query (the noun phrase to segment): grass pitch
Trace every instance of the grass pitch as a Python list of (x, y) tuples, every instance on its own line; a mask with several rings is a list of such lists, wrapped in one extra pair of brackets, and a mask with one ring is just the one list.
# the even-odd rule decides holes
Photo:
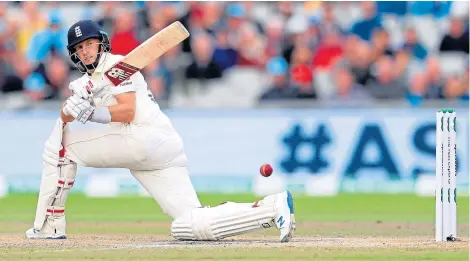
[[(458, 242), (434, 243), (434, 197), (424, 198), (413, 195), (360, 195), (344, 194), (334, 197), (307, 197), (294, 195), (297, 226), (296, 236), (292, 242), (285, 244), (278, 243), (279, 234), (276, 229), (263, 230), (246, 235), (215, 242), (179, 242), (172, 239), (169, 232), (169, 225), (172, 220), (163, 214), (158, 206), (151, 198), (133, 197), (107, 198), (88, 198), (79, 194), (72, 194), (67, 204), (68, 239), (55, 241), (47, 240), (27, 240), (23, 238), (24, 232), (31, 227), (35, 212), (37, 195), (9, 195), (0, 200), (0, 260), (161, 260), (328, 260), (468, 260), (469, 202), (468, 197), (458, 197)], [(258, 198), (251, 195), (226, 195), (200, 194), (201, 202), (206, 205), (215, 205), (223, 201), (251, 202)]]

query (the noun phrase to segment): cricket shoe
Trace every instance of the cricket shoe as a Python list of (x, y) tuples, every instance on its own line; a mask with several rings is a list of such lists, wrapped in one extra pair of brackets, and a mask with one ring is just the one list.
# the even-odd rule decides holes
[(289, 191), (285, 191), (278, 194), (272, 195), (265, 197), (262, 201), (268, 205), (271, 205), (267, 202), (272, 202), (276, 211), (273, 221), (278, 229), (279, 229), (281, 234), (280, 239), (281, 242), (289, 242), (293, 236), (295, 231), (295, 223), (294, 210), (293, 197)]
[(47, 218), (43, 226), (40, 230), (33, 228), (28, 229), (25, 234), (25, 237), (29, 239), (66, 239), (65, 226), (65, 216), (57, 218), (57, 217), (52, 218), (52, 217)]

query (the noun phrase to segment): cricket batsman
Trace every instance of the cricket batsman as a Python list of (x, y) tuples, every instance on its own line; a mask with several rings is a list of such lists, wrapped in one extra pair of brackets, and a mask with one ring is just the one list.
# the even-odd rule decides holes
[[(36, 214), (33, 228), (27, 230), (25, 236), (30, 239), (66, 239), (65, 205), (77, 173), (77, 164), (88, 167), (101, 168), (126, 168), (139, 181), (166, 214), (173, 218), (170, 230), (173, 237), (178, 240), (216, 240), (276, 226), (279, 230), (281, 242), (287, 242), (292, 238), (295, 228), (293, 199), (291, 193), (287, 191), (278, 194), (270, 195), (254, 203), (243, 203), (227, 202), (214, 207), (203, 207), (200, 202), (189, 177), (187, 158), (184, 151), (182, 140), (169, 119), (160, 109), (153, 97), (142, 74), (138, 72), (116, 87), (104, 77), (104, 72), (124, 56), (111, 54), (112, 48), (107, 35), (96, 23), (87, 20), (75, 23), (68, 31), (68, 52), (71, 60), (84, 75), (70, 83), (69, 87), (73, 95), (66, 100), (61, 109), (61, 115), (44, 147), (42, 176)], [(67, 123), (77, 121), (84, 124), (91, 122), (103, 124), (105, 128), (73, 129)]]

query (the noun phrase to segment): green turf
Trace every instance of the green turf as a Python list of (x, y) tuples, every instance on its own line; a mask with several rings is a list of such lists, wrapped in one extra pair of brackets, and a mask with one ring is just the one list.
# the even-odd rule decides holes
[[(54, 247), (15, 246), (0, 247), (0, 260), (58, 260), (102, 260), (267, 260), (395, 260), (468, 260), (468, 246), (469, 198), (460, 196), (458, 209), (459, 236), (467, 239), (467, 243), (461, 247), (451, 247), (453, 243), (422, 245), (394, 249), (393, 247), (363, 247), (357, 248), (338, 246), (302, 246), (274, 247), (264, 246), (260, 248), (214, 247), (207, 249), (194, 248), (162, 249), (158, 248), (100, 249), (72, 248), (65, 245), (60, 247), (60, 253)], [(434, 210), (435, 200), (431, 197), (420, 197), (413, 195), (342, 194), (334, 197), (310, 197), (295, 195), (295, 207), (298, 224), (296, 235), (307, 237), (352, 237), (356, 238), (377, 237), (392, 237), (411, 238), (416, 236), (433, 239)], [(67, 216), (69, 237), (76, 238), (82, 235), (111, 239), (115, 237), (144, 237), (161, 236), (168, 237), (170, 218), (163, 214), (157, 204), (150, 198), (134, 197), (104, 198), (88, 198), (80, 194), (72, 194), (67, 203)], [(31, 226), (35, 212), (37, 195), (27, 194), (14, 194), (0, 200), (0, 239), (3, 244), (8, 237), (21, 237), (26, 229)], [(251, 202), (259, 198), (252, 195), (219, 195), (201, 194), (200, 199), (204, 205), (216, 205), (222, 201)], [(260, 234), (275, 239), (278, 232), (273, 229)]]
[[(317, 197), (295, 196), (295, 206), (298, 221), (370, 221), (411, 222), (433, 222), (435, 202), (433, 197), (420, 197), (413, 195), (342, 194), (334, 197)], [(104, 198), (88, 198), (80, 194), (72, 194), (67, 203), (68, 221), (97, 221), (102, 222), (137, 221), (169, 221), (172, 220), (163, 214), (156, 203), (150, 198), (134, 197)], [(0, 221), (30, 221), (35, 211), (37, 195), (19, 194), (0, 199)], [(236, 194), (222, 195), (200, 194), (200, 200), (205, 205), (216, 205), (222, 201), (251, 202), (259, 198), (252, 195), (242, 195)], [(458, 221), (462, 223), (469, 223), (469, 197), (459, 197), (458, 208)]]
[(214, 260), (235, 261), (239, 260), (248, 261), (262, 260), (271, 261), (298, 260), (323, 260), (328, 261), (332, 260), (357, 261), (379, 260), (383, 261), (394, 260), (410, 261), (415, 260), (423, 261), (428, 260), (449, 260), (456, 261), (463, 260), (468, 260), (468, 254), (463, 251), (450, 251), (444, 252), (440, 251), (418, 250), (386, 249), (381, 249), (379, 252), (373, 249), (358, 249), (347, 250), (330, 248), (328, 249), (299, 247), (300, 248), (270, 249), (259, 249), (255, 248), (247, 249), (214, 249), (210, 251), (206, 249), (136, 249), (97, 251), (74, 250), (64, 253), (56, 252), (42, 253), (41, 255), (35, 254), (16, 253), (9, 256), (13, 260), (17, 261), (24, 260), (57, 260), (58, 256), (62, 260), (72, 261), (95, 260), (132, 260), (136, 261), (173, 260)]

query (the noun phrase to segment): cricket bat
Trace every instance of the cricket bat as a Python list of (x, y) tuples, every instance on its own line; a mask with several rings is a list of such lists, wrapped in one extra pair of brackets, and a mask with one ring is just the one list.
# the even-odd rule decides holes
[(106, 76), (115, 87), (125, 81), (134, 74), (142, 69), (154, 60), (161, 56), (166, 52), (176, 46), (189, 37), (189, 33), (185, 27), (178, 21), (176, 21), (163, 29), (148, 39), (133, 50), (122, 59), (105, 72)]

